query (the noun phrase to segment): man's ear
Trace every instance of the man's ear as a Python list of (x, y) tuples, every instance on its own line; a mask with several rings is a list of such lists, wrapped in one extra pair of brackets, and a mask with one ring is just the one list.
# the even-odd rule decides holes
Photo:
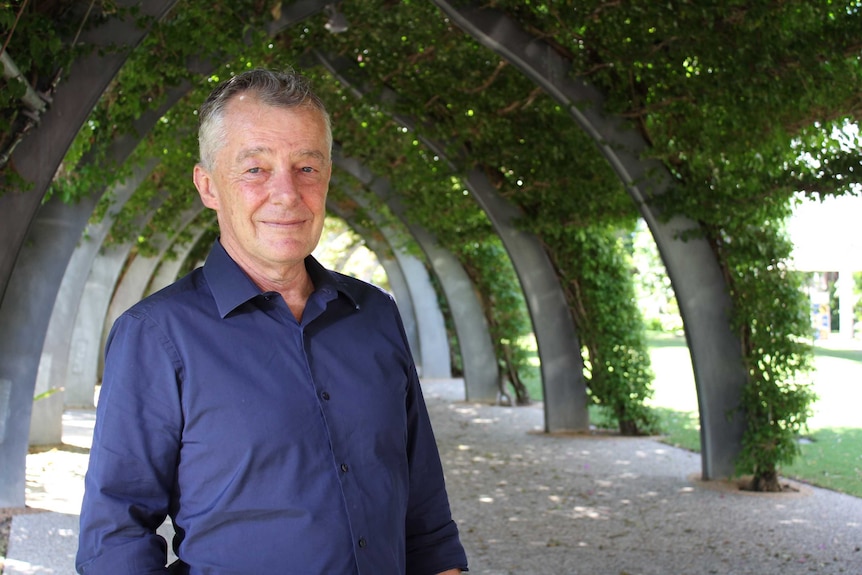
[(218, 198), (215, 192), (215, 187), (211, 176), (200, 164), (196, 164), (193, 173), (193, 178), (194, 184), (197, 189), (204, 206), (214, 210), (218, 210), (219, 206)]

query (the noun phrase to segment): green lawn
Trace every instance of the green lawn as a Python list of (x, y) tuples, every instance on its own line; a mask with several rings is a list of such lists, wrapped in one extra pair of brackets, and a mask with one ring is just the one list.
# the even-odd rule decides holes
[[(781, 469), (781, 475), (808, 483), (862, 497), (862, 393), (862, 344), (841, 345), (835, 340), (828, 340), (817, 344), (815, 351), (814, 389), (819, 398), (814, 405), (808, 433), (800, 439), (801, 456), (791, 465)], [(684, 338), (665, 334), (650, 334), (650, 343), (652, 366), (656, 376), (654, 387), (655, 393), (650, 403), (659, 415), (664, 442), (694, 451), (700, 451), (699, 425), (696, 393), (689, 354)], [(532, 398), (541, 400), (541, 390), (537, 375), (527, 382)], [(602, 415), (591, 410), (591, 418), (600, 423)]]
[[(842, 346), (835, 342), (825, 341), (815, 346), (815, 359), (814, 388), (818, 398), (809, 421), (809, 432), (800, 439), (801, 456), (792, 464), (781, 469), (781, 475), (808, 483), (862, 497), (862, 379), (862, 348), (859, 344)], [(656, 375), (653, 404), (659, 414), (666, 442), (699, 452), (700, 447), (697, 401), (687, 348), (684, 339), (664, 337), (651, 340), (651, 357)]]

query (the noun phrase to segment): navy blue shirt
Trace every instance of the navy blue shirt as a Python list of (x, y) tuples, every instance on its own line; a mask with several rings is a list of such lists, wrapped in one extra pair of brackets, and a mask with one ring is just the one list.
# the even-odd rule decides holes
[(451, 516), (440, 460), (403, 326), (393, 299), (375, 286), (326, 270), (310, 256), (305, 262), (315, 288), (298, 323), (278, 293), (262, 293), (217, 242), (203, 267), (131, 308), (118, 319), (109, 336), (102, 387), (82, 509), (77, 567), (85, 575), (138, 575), (166, 573), (165, 541), (154, 531), (170, 515), (176, 530), (173, 546), (184, 565), (179, 572), (195, 575), (303, 574), (430, 575), (454, 568), (466, 569), (466, 557)]

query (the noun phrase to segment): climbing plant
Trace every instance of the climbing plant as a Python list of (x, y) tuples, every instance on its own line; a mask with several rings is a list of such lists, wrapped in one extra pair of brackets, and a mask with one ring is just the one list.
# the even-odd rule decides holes
[(785, 264), (790, 250), (781, 228), (793, 193), (798, 190), (813, 195), (850, 193), (861, 163), (858, 149), (837, 145), (836, 127), (857, 119), (860, 109), (860, 3), (856, 1), (716, 3), (694, 0), (664, 3), (633, 2), (625, 7), (596, 1), (575, 3), (547, 2), (524, 4), (511, 1), (493, 2), (533, 29), (542, 30), (574, 63), (573, 73), (584, 77), (609, 95), (608, 109), (628, 118), (652, 146), (651, 153), (665, 163), (677, 179), (670, 193), (654, 200), (668, 215), (681, 214), (700, 222), (723, 268), (733, 302), (733, 325), (741, 340), (749, 378), (740, 409), (746, 419), (745, 448), (739, 463), (740, 472), (753, 472), (758, 489), (778, 489), (776, 469), (797, 454), (795, 435), (806, 422), (813, 396), (805, 379), (811, 360), (807, 303)]
[[(318, 31), (313, 43), (317, 48), (358, 63), (360, 81), (392, 90), (398, 97), (384, 100), (391, 113), (377, 112), (384, 119), (397, 115), (413, 118), (411, 137), (419, 162), (409, 161), (411, 152), (393, 153), (388, 163), (374, 165), (383, 172), (397, 165), (397, 182), (405, 188), (410, 217), (435, 233), (462, 261), (487, 301), (490, 326), (506, 326), (507, 335), (493, 337), (504, 373), (510, 373), (507, 362), (524, 356), (512, 354), (513, 346), (511, 318), (520, 317), (520, 325), (526, 325), (522, 302), (507, 296), (516, 279), (489, 285), (488, 278), (500, 277), (500, 257), (476, 259), (476, 255), (497, 253), (489, 239), (489, 225), (463, 185), (432, 184), (446, 169), (464, 172), (481, 160), (481, 168), (502, 195), (524, 210), (523, 228), (533, 233), (579, 227), (597, 219), (610, 225), (633, 226), (636, 216), (633, 205), (589, 139), (579, 131), (563, 128), (571, 125), (564, 110), (515, 69), (472, 41), (425, 3), (366, 2), (343, 6), (349, 20), (360, 21), (373, 17), (389, 34), (368, 33), (361, 28), (334, 36)], [(628, 357), (646, 377), (637, 383), (640, 393), (619, 393), (611, 400), (615, 385), (590, 386), (595, 402), (615, 405), (610, 414), (624, 432), (651, 429), (643, 402), (651, 377), (644, 339), (629, 339), (626, 345), (639, 348)], [(594, 328), (580, 336), (594, 349), (601, 347), (596, 340), (612, 340), (617, 317), (589, 308)], [(609, 289), (603, 298), (621, 313), (639, 317), (632, 297), (618, 302), (616, 292)], [(381, 145), (373, 136), (378, 130), (368, 130), (358, 152), (373, 162)], [(440, 143), (452, 167), (446, 167), (436, 155), (421, 151), (421, 138)], [(630, 275), (626, 269), (606, 270), (607, 276), (630, 284)], [(609, 366), (621, 354), (607, 353)], [(540, 216), (532, 216), (538, 206), (546, 206)], [(600, 234), (598, 241), (615, 242), (612, 238)], [(448, 82), (451, 77), (460, 78), (457, 86)], [(620, 259), (608, 264), (628, 266)], [(405, 180), (416, 169), (418, 177)], [(618, 370), (619, 378), (631, 370)], [(515, 361), (526, 368), (525, 358)], [(597, 375), (594, 382), (603, 381), (604, 375)], [(545, 243), (551, 251), (559, 246)]]
[[(619, 236), (633, 229), (638, 213), (592, 141), (575, 128), (566, 111), (519, 72), (458, 29), (427, 0), (341, 2), (350, 26), (342, 35), (327, 32), (323, 13), (272, 37), (265, 31), (287, 3), (263, 0), (216, 3), (188, 0), (179, 3), (140, 46), (94, 111), (59, 170), (52, 192), (67, 201), (110, 189), (150, 158), (159, 160), (134, 198), (117, 217), (112, 234), (117, 241), (134, 241), (145, 255), (156, 236), (183, 234), (177, 223), (195, 195), (187, 178), (196, 155), (194, 110), (213, 83), (246, 66), (299, 66), (312, 75), (332, 111), (336, 138), (345, 152), (392, 182), (409, 220), (428, 229), (459, 258), (481, 290), (504, 373), (517, 373), (522, 361), (506, 346), (529, 329), (509, 261), (462, 179), (467, 170), (478, 169), (524, 214), (518, 225), (540, 237), (560, 276), (582, 341), (592, 400), (610, 411), (625, 432), (648, 431), (653, 423), (642, 402), (650, 395), (651, 372), (630, 277), (632, 267)], [(857, 122), (860, 110), (862, 22), (858, 0), (719, 2), (704, 0), (605, 2), (601, 0), (490, 0), (481, 6), (503, 11), (573, 62), (571, 73), (587, 80), (607, 95), (607, 110), (625, 119), (650, 144), (649, 155), (669, 168), (674, 185), (649, 201), (666, 216), (680, 215), (697, 222), (724, 273), (732, 303), (732, 326), (741, 343), (748, 378), (739, 411), (747, 423), (739, 473), (753, 473), (759, 488), (776, 489), (779, 466), (797, 455), (795, 435), (804, 427), (813, 397), (805, 376), (811, 364), (807, 303), (786, 263), (790, 248), (782, 229), (794, 192), (816, 197), (852, 193), (861, 168), (858, 141), (848, 144), (843, 127)], [(72, 2), (0, 2), (0, 31), (29, 84), (45, 91), (85, 45), (69, 50), (81, 19)], [(21, 85), (7, 80), (0, 88), (0, 141), (6, 150), (19, 134)], [(108, 144), (128, 134), (144, 137), (132, 162), (113, 161)], [(316, 52), (347, 63), (357, 83), (349, 88), (316, 62)], [(4, 189), (23, 189), (11, 164), (2, 167)], [(167, 102), (170, 88), (187, 84), (193, 89), (174, 107)], [(150, 114), (160, 118), (152, 132), (137, 134), (137, 125)], [(101, 1), (88, 26), (112, 14), (112, 4)], [(97, 214), (112, 209), (107, 195)]]
[(42, 111), (46, 109), (52, 95), (68, 66), (81, 52), (67, 41), (82, 27), (88, 23), (86, 19), (67, 17), (56, 20), (56, 15), (35, 6), (28, 6), (27, 2), (1, 2), (0, 7), (0, 40), (2, 44), (4, 78), (0, 96), (0, 195), (10, 190), (24, 190), (29, 188), (29, 184), (19, 177), (11, 163), (11, 155), (23, 139), (33, 130), (38, 127)]
[(644, 324), (635, 297), (635, 289), (630, 277), (632, 266), (629, 255), (618, 228), (593, 224), (582, 227), (561, 227), (551, 224), (539, 230), (544, 241), (549, 245), (581, 338), (591, 401), (602, 409), (611, 421), (615, 421), (622, 433), (634, 436), (658, 431), (656, 415), (643, 403), (652, 396), (653, 375), (647, 349)]

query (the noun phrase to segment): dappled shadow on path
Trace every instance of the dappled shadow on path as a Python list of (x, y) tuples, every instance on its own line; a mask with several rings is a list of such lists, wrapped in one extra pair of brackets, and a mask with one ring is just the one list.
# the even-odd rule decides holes
[(682, 573), (837, 573), (862, 572), (862, 554), (857, 549), (862, 537), (862, 500), (808, 487), (786, 494), (758, 494), (739, 491), (729, 482), (701, 482), (700, 455), (666, 445), (653, 438), (626, 438), (609, 435), (542, 434), (542, 406), (509, 408), (462, 403), (429, 385), (425, 390), (443, 458), (453, 511), (470, 554), (472, 573), (490, 575), (513, 573), (655, 574)]

